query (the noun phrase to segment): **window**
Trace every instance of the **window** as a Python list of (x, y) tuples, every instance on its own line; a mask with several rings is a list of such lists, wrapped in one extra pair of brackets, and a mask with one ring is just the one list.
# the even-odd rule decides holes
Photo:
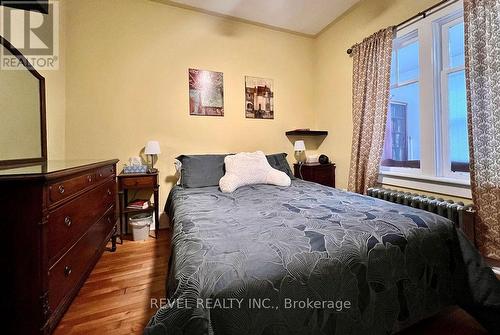
[(466, 96), (464, 64), (464, 32), (462, 3), (458, 2), (441, 9), (433, 14), (399, 29), (393, 45), (390, 99), (381, 168), (381, 175), (405, 176), (420, 180), (467, 184), (469, 177), (469, 162), (467, 129)]
[(468, 138), (467, 125), (467, 113), (464, 62), (464, 30), (463, 19), (460, 17), (441, 26), (442, 42), (441, 94), (443, 98), (442, 113), (444, 127), (443, 132), (445, 146), (443, 149), (443, 175), (452, 175), (458, 172), (469, 172)]
[(394, 41), (395, 43), (392, 57), (391, 78), (390, 103), (387, 120), (382, 166), (392, 167), (413, 168), (420, 168), (420, 106), (419, 97), (420, 93), (419, 74), (420, 70), (419, 61), (419, 44), (417, 34), (412, 33)]

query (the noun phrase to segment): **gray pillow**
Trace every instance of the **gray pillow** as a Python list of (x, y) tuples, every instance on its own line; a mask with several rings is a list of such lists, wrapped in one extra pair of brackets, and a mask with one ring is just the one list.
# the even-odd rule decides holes
[(206, 155), (181, 155), (176, 158), (182, 163), (181, 170), (181, 182), (180, 186), (187, 188), (191, 188), (213, 186), (218, 186), (220, 179), (225, 175), (224, 159), (228, 154), (208, 154)]
[(286, 153), (280, 153), (278, 154), (266, 155), (267, 160), (272, 167), (285, 173), (292, 179), (296, 179), (295, 178), (286, 159), (287, 155)]

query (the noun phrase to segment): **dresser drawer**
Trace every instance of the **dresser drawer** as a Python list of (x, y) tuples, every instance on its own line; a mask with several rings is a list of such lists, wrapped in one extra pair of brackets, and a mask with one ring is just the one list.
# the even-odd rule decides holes
[(121, 183), (123, 188), (131, 188), (152, 187), (156, 186), (155, 183), (155, 177), (156, 176), (152, 175), (150, 176), (127, 178), (125, 177), (120, 180)]
[(98, 256), (97, 253), (103, 243), (107, 242), (105, 239), (112, 229), (114, 224), (114, 211), (110, 210), (99, 222), (95, 223), (79, 241), (50, 269), (48, 275), (48, 285), (49, 305), (52, 311), (55, 311), (62, 299), (72, 291), (77, 289), (77, 285), (83, 277), (88, 268), (93, 265)]
[(319, 184), (320, 184), (331, 187), (333, 182), (333, 178), (331, 175), (319, 174), (315, 174), (311, 179), (311, 180)]
[(111, 166), (104, 167), (97, 170), (96, 175), (97, 180), (103, 180), (115, 174), (115, 169), (114, 165), (109, 165)]
[(66, 198), (92, 185), (96, 182), (96, 170), (92, 170), (87, 173), (49, 185), (49, 199), (51, 205)]
[(294, 176), (301, 179), (321, 184), (326, 186), (335, 187), (335, 165), (330, 163), (331, 164), (304, 164), (300, 165), (298, 164), (294, 164)]
[(115, 202), (115, 181), (111, 180), (74, 199), (53, 211), (49, 213), (48, 222), (47, 245), (47, 249), (49, 261), (49, 265), (53, 264), (57, 259), (60, 256), (86, 232), (88, 228), (98, 220)]

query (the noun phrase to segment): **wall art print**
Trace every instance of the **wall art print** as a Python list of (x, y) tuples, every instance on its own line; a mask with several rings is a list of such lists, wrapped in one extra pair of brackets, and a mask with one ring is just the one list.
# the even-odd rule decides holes
[(224, 100), (223, 77), (223, 73), (205, 70), (195, 69), (189, 69), (189, 107), (190, 115), (213, 116), (224, 116)]
[(274, 119), (274, 105), (273, 101), (274, 97), (273, 84), (273, 80), (269, 79), (247, 76), (245, 76), (245, 112), (246, 118), (263, 119)]

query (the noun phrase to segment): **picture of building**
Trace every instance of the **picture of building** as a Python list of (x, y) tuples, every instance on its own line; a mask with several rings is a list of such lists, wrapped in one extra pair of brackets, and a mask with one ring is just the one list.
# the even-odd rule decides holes
[(246, 118), (265, 119), (274, 119), (274, 105), (273, 101), (274, 97), (273, 88), (273, 79), (268, 79), (245, 76), (245, 110)]

